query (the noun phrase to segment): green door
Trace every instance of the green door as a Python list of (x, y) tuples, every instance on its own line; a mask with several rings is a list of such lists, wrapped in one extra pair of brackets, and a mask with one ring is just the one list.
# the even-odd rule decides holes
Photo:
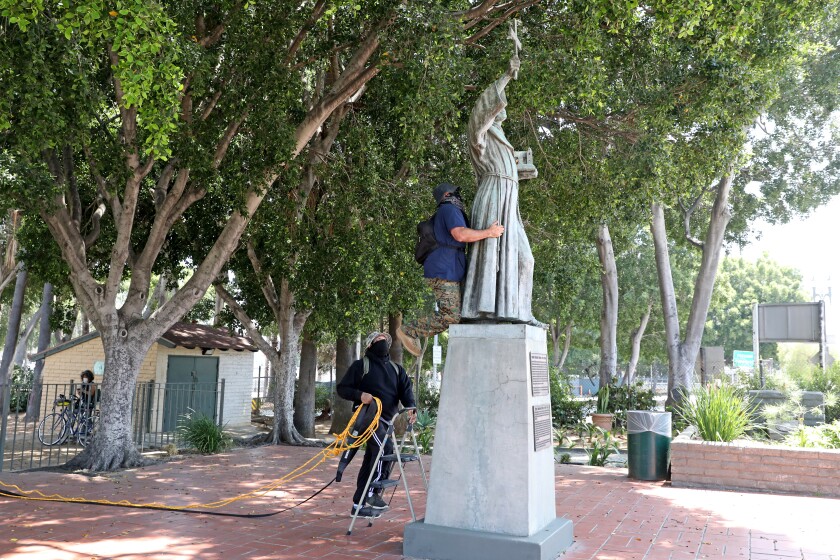
[(164, 402), (164, 413), (163, 432), (174, 431), (177, 427), (179, 418), (192, 411), (216, 420), (217, 385), (218, 377), (218, 357), (188, 356), (170, 356), (168, 360), (166, 388)]

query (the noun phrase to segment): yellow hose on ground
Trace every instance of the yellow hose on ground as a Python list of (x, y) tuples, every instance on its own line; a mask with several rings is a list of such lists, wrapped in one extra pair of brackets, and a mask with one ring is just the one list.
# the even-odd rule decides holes
[(134, 503), (127, 500), (114, 501), (108, 500), (100, 500), (78, 497), (65, 497), (58, 494), (45, 494), (37, 490), (23, 490), (18, 486), (0, 481), (0, 486), (15, 490), (22, 495), (3, 494), (7, 497), (34, 501), (77, 502), (126, 507), (162, 509), (176, 511), (192, 509), (213, 509), (220, 508), (240, 500), (262, 496), (286, 483), (310, 472), (329, 459), (340, 455), (349, 449), (361, 447), (373, 434), (376, 430), (381, 416), (382, 407), (380, 399), (373, 397), (377, 407), (377, 411), (372, 421), (353, 443), (346, 442), (362, 408), (361, 406), (356, 409), (347, 426), (340, 434), (333, 434), (337, 439), (303, 464), (282, 477), (274, 480), (252, 491), (229, 498), (207, 503), (194, 503), (181, 506), (170, 506), (159, 502), (141, 503)]

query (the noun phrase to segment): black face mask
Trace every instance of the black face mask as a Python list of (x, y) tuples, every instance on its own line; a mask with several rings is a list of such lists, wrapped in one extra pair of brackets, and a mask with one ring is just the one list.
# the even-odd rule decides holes
[(387, 340), (381, 340), (374, 343), (370, 346), (370, 350), (372, 354), (378, 357), (383, 358), (388, 357), (389, 346)]

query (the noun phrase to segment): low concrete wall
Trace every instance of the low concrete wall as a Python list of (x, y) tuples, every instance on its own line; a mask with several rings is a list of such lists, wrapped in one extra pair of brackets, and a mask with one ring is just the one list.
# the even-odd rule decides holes
[(691, 439), (694, 430), (686, 430), (671, 442), (671, 478), (673, 486), (739, 490), (784, 492), (819, 496), (840, 497), (840, 450), (819, 450), (767, 445), (755, 442), (741, 441), (730, 443), (700, 441)]

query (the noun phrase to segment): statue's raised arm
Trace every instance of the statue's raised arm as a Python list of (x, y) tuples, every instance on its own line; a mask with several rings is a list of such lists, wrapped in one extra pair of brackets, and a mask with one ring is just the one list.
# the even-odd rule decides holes
[(486, 133), (497, 119), (500, 123), (506, 119), (505, 107), (508, 105), (504, 89), (509, 82), (517, 74), (520, 67), (520, 60), (515, 54), (510, 60), (508, 69), (502, 76), (488, 86), (478, 98), (471, 114), (468, 129), (470, 148), (477, 152), (473, 155), (480, 158), (486, 144)]

